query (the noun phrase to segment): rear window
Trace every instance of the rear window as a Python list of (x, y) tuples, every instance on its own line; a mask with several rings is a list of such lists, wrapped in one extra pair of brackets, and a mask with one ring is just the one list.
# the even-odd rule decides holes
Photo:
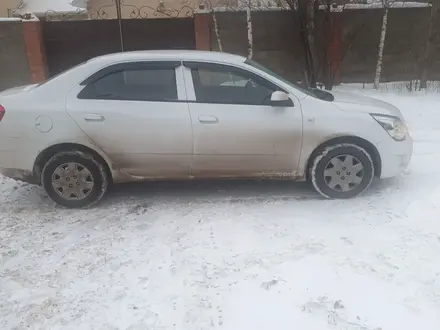
[(116, 70), (112, 72), (111, 66), (108, 73), (96, 79), (90, 79), (83, 91), (79, 92), (78, 99), (122, 100), (131, 101), (176, 101), (178, 98), (175, 69), (174, 64), (168, 66), (160, 65), (155, 67), (153, 61), (147, 65), (141, 64), (131, 63), (113, 66)]

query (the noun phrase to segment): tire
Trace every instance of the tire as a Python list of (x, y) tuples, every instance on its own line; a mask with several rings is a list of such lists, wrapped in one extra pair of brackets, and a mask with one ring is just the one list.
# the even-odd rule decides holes
[[(354, 144), (339, 144), (325, 148), (315, 159), (311, 171), (311, 180), (316, 191), (326, 198), (331, 199), (345, 199), (352, 198), (361, 194), (367, 190), (373, 181), (374, 175), (374, 164), (372, 158), (366, 150)], [(358, 171), (361, 166), (362, 170)]]
[(109, 176), (104, 165), (93, 156), (93, 155), (79, 151), (69, 151), (58, 153), (49, 159), (42, 171), (42, 185), (49, 196), (55, 203), (67, 208), (85, 208), (90, 207), (99, 202), (105, 194), (108, 188), (109, 182)]

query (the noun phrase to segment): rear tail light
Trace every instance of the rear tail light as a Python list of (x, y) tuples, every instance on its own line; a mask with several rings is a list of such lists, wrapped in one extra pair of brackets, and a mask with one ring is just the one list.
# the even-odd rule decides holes
[(0, 106), (0, 121), (2, 120), (5, 114), (5, 109), (1, 104)]

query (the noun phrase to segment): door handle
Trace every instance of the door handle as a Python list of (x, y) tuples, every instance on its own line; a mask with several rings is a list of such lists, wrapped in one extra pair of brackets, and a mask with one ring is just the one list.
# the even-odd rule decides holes
[(214, 116), (199, 116), (198, 119), (200, 123), (204, 123), (209, 124), (218, 123), (218, 118)]
[(84, 117), (85, 121), (104, 121), (105, 119), (102, 115), (96, 114), (86, 114)]

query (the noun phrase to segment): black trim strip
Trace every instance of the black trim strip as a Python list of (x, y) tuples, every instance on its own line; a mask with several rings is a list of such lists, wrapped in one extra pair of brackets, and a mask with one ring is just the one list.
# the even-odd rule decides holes
[(214, 68), (219, 69), (223, 69), (227, 68), (228, 69), (230, 68), (234, 70), (243, 70), (227, 64), (212, 63), (210, 62), (184, 61), (183, 61), (183, 66), (184, 66), (191, 69), (197, 69), (201, 68), (212, 69)]
[(128, 70), (157, 69), (174, 69), (181, 66), (181, 61), (140, 61), (136, 62), (130, 62), (114, 64), (104, 68), (98, 71), (79, 84), (82, 86), (87, 85), (93, 83), (102, 78), (112, 73)]

